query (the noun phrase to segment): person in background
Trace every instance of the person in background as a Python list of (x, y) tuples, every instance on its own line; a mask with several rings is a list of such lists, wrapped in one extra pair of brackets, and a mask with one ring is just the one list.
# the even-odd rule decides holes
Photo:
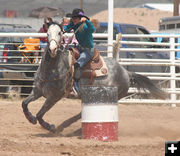
[[(45, 17), (44, 20), (43, 26), (39, 29), (38, 33), (47, 33), (48, 28), (51, 22), (53, 22), (52, 18), (48, 17)], [(44, 51), (44, 50), (47, 45), (47, 37), (40, 37), (40, 47), (42, 51), (43, 53)]]
[(72, 19), (68, 25), (63, 27), (66, 32), (70, 30), (74, 30), (75, 36), (78, 42), (78, 43), (77, 47), (80, 52), (80, 56), (77, 61), (74, 65), (74, 70), (75, 68), (73, 79), (74, 77), (74, 85), (73, 89), (76, 95), (78, 95), (80, 90), (80, 84), (81, 72), (82, 68), (86, 65), (93, 56), (94, 54), (93, 42), (93, 38), (92, 34), (95, 30), (95, 28), (87, 16), (84, 15), (84, 11), (81, 9), (74, 9), (72, 13)]
[(70, 22), (71, 19), (67, 17), (63, 17), (61, 24), (63, 26), (67, 26)]

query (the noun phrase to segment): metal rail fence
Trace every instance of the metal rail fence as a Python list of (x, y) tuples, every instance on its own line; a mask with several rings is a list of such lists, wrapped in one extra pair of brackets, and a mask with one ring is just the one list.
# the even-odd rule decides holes
[[(175, 38), (180, 38), (180, 35), (138, 35), (122, 34), (120, 40), (114, 41), (114, 45), (108, 45), (107, 42), (108, 34), (94, 34), (94, 39), (98, 41), (100, 38), (105, 40), (104, 44), (99, 44), (105, 46), (114, 46), (119, 43), (119, 47), (116, 50), (117, 52), (115, 57), (120, 64), (124, 66), (164, 66), (169, 68), (169, 72), (151, 72), (153, 73), (145, 72), (139, 72), (140, 74), (148, 76), (150, 79), (155, 80), (161, 82), (169, 82), (169, 85), (163, 86), (166, 91), (170, 94), (170, 100), (166, 101), (162, 100), (163, 101), (157, 100), (157, 103), (165, 104), (163, 103), (172, 104), (180, 104), (180, 100), (177, 100), (177, 95), (180, 94), (180, 88), (177, 87), (177, 83), (180, 79), (180, 73), (176, 73), (176, 67), (178, 67), (180, 63), (180, 60), (176, 59), (175, 53), (180, 51), (177, 47), (180, 46), (179, 44), (175, 42)], [(27, 63), (16, 63), (16, 64), (9, 62), (4, 62), (8, 59), (24, 59), (23, 56), (3, 56), (4, 49), (0, 48), (0, 82), (1, 94), (5, 95), (9, 95), (12, 89), (22, 93), (20, 94), (27, 96), (32, 87), (33, 77), (32, 73), (36, 73), (36, 70), (39, 65), (42, 55), (41, 56), (42, 50), (33, 51), (39, 54), (38, 56), (31, 56), (30, 58), (34, 59), (35, 58), (39, 60), (33, 64)], [(120, 58), (119, 55), (123, 52), (135, 52), (139, 53), (144, 52), (159, 52), (164, 52), (169, 53), (169, 59), (152, 59), (130, 58)], [(22, 37), (26, 38), (31, 37), (36, 38), (41, 37), (45, 37), (48, 35), (44, 33), (0, 33), (0, 37)], [(158, 38), (156, 37), (169, 38), (169, 42), (167, 43), (148, 42), (130, 41), (122, 40), (125, 38)], [(147, 46), (151, 45), (160, 46), (164, 46), (167, 48), (126, 48), (121, 45), (143, 45)], [(121, 100), (120, 102), (121, 104), (125, 100), (127, 104), (127, 100), (131, 104), (131, 97), (128, 96)], [(136, 99), (132, 99), (136, 103), (144, 103), (148, 100), (142, 100)], [(137, 90), (133, 88), (130, 88), (129, 93), (137, 93)], [(7, 43), (0, 43), (0, 47), (6, 44)], [(23, 93), (22, 90), (26, 90), (27, 88), (28, 92)], [(19, 52), (17, 49), (10, 52)], [(105, 50), (101, 52), (112, 53)], [(4, 65), (11, 67), (9, 68), (4, 68)], [(18, 70), (13, 70), (11, 69), (18, 67)], [(156, 99), (152, 101), (156, 104)], [(10, 44), (16, 44), (15, 42)], [(71, 33), (67, 35), (72, 35)]]
[[(122, 34), (122, 38), (150, 38), (157, 38), (159, 37), (164, 38), (168, 38), (170, 42), (166, 43), (148, 42), (124, 41), (120, 41), (121, 44), (142, 45), (153, 45), (163, 47), (163, 46), (167, 48), (126, 48), (120, 47), (119, 52), (127, 51), (132, 52), (164, 52), (169, 53), (169, 59), (135, 59), (137, 58), (125, 59), (119, 58), (119, 53), (117, 53), (116, 59), (118, 60), (120, 64), (124, 65), (139, 66), (165, 66), (169, 67), (169, 72), (165, 72), (161, 73), (160, 72), (156, 73), (140, 73), (147, 76), (151, 79), (154, 80), (161, 80), (161, 83), (164, 79), (167, 85), (167, 81), (169, 81), (169, 86), (165, 86), (167, 87), (165, 88), (168, 93), (170, 93), (170, 100), (166, 100), (158, 101), (154, 100), (148, 101), (150, 103), (151, 103), (172, 104), (173, 106), (176, 104), (180, 104), (180, 100), (177, 100), (178, 96), (176, 95), (180, 94), (178, 86), (180, 78), (179, 79), (180, 74), (176, 71), (176, 67), (178, 68), (180, 64), (180, 60), (176, 56), (176, 52), (179, 52), (178, 46), (180, 46), (180, 44), (176, 42), (176, 38), (180, 38), (180, 35), (174, 35), (176, 34), (168, 35), (138, 35)], [(133, 100), (134, 103), (146, 103), (148, 102), (144, 100), (134, 99)], [(127, 101), (125, 102), (121, 99), (120, 103), (127, 103)], [(131, 88), (130, 91), (132, 91)], [(130, 103), (133, 101), (129, 102)]]

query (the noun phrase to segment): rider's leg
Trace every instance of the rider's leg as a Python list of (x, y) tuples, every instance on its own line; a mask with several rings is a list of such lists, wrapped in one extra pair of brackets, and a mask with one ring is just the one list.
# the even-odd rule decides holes
[(82, 69), (93, 56), (94, 54), (94, 50), (92, 50), (89, 48), (84, 48), (82, 52), (81, 51), (80, 56), (79, 58), (75, 64), (74, 66), (75, 70), (74, 75), (74, 87), (77, 92), (81, 91), (80, 90), (80, 81)]
[(74, 90), (72, 90), (76, 93), (74, 94), (78, 94), (80, 87), (80, 83), (81, 73), (81, 69), (79, 63), (76, 62), (74, 65), (74, 77), (73, 75), (74, 81)]
[(82, 52), (81, 51), (80, 56), (77, 61), (77, 62), (79, 65), (81, 69), (86, 65), (89, 60), (93, 57), (94, 53), (94, 52), (93, 48), (84, 48)]

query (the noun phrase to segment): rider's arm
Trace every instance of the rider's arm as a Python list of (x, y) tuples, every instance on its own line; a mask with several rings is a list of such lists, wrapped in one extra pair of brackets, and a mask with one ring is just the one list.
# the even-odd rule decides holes
[(88, 30), (86, 30), (92, 33), (95, 31), (95, 28), (90, 20), (86, 19), (86, 22), (85, 20)]

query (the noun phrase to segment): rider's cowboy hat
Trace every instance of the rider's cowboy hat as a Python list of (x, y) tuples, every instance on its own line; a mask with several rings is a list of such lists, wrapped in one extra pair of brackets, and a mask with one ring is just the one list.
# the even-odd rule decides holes
[(74, 9), (71, 15), (72, 19), (74, 17), (84, 17), (88, 19), (89, 21), (89, 18), (88, 17), (84, 15), (84, 11), (81, 9)]

